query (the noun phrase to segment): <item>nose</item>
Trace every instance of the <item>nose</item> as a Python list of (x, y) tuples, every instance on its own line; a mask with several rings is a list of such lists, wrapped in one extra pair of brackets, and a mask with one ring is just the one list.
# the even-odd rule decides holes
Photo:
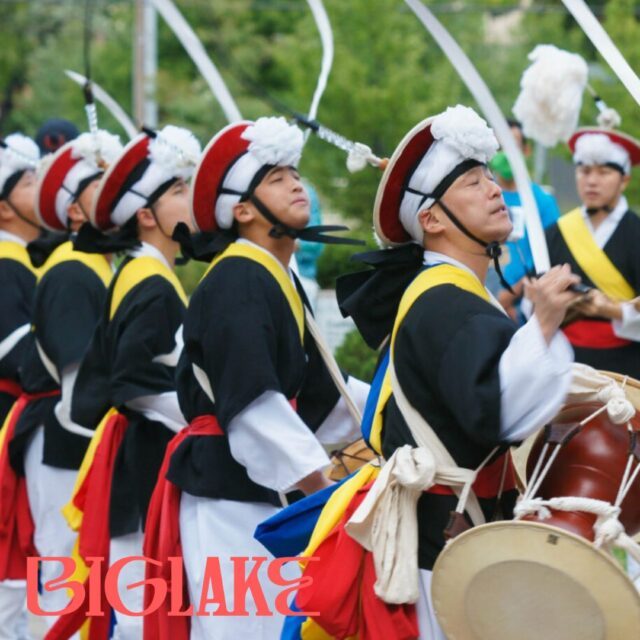
[(487, 191), (488, 195), (491, 199), (501, 196), (502, 190), (500, 186), (495, 181), (488, 177), (484, 177), (488, 185)]

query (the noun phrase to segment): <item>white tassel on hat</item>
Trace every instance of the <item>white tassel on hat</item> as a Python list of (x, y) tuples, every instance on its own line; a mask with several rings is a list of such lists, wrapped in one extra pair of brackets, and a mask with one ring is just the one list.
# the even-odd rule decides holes
[(558, 142), (568, 140), (577, 127), (583, 96), (588, 76), (588, 66), (581, 56), (560, 49), (552, 45), (538, 45), (528, 56), (532, 63), (525, 71), (521, 80), (521, 91), (513, 107), (513, 112), (522, 124), (525, 135), (548, 147), (555, 146)]

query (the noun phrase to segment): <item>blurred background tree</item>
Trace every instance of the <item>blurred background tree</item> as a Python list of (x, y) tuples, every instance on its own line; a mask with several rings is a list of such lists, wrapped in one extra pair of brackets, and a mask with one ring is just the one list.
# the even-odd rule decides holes
[[(421, 119), (457, 102), (474, 103), (458, 76), (429, 35), (401, 0), (325, 0), (335, 37), (335, 61), (318, 119), (350, 138), (369, 144), (379, 156), (389, 155), (406, 131)], [(321, 44), (306, 0), (175, 0), (218, 66), (245, 117), (251, 118), (276, 112), (258, 93), (264, 90), (301, 112), (308, 110), (320, 66)], [(551, 43), (583, 55), (591, 66), (591, 83), (607, 102), (622, 113), (624, 130), (640, 137), (638, 107), (559, 2), (523, 0), (431, 0), (427, 2), (474, 61), (506, 114), (510, 115), (529, 52), (539, 43)], [(0, 58), (0, 134), (19, 129), (32, 135), (42, 121), (51, 116), (67, 117), (85, 129), (81, 90), (62, 74), (65, 68), (83, 71), (84, 0), (2, 0), (0, 20), (2, 51)], [(198, 72), (167, 25), (159, 19), (157, 96), (160, 124), (173, 123), (191, 128), (204, 144), (225, 122), (223, 113)], [(300, 169), (317, 188), (325, 211), (334, 212), (367, 235), (371, 228), (371, 210), (380, 173), (371, 168), (354, 175), (346, 171), (344, 153), (311, 136)], [(134, 0), (92, 0), (94, 14), (91, 53), (94, 78), (131, 113)], [(635, 0), (602, 0), (590, 3), (633, 68), (640, 69), (640, 7)], [(592, 101), (585, 97), (581, 123), (594, 123), (597, 112)], [(119, 127), (100, 106), (101, 125), (120, 133)], [(640, 203), (640, 179), (628, 189), (631, 203)], [(568, 159), (567, 150), (560, 145), (548, 153)]]

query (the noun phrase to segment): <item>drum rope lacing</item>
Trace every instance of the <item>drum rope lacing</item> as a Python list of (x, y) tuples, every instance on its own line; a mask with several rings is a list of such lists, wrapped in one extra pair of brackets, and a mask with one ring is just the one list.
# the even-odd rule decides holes
[[(551, 509), (561, 511), (580, 511), (598, 516), (594, 525), (595, 546), (611, 552), (614, 547), (624, 550), (640, 564), (640, 546), (628, 535), (619, 519), (621, 512), (621, 505), (640, 473), (640, 462), (632, 469), (635, 456), (633, 450), (629, 455), (614, 504), (604, 501), (590, 498), (570, 496), (546, 499), (535, 497), (562, 447), (564, 442), (556, 443), (544, 467), (543, 463), (551, 445), (547, 441), (543, 446), (527, 488), (514, 509), (515, 520), (528, 515), (535, 515), (543, 521), (551, 516)], [(613, 424), (626, 424), (629, 434), (634, 433), (630, 422), (637, 410), (626, 397), (624, 390), (626, 376), (621, 387), (615, 386), (607, 387), (606, 394), (601, 400), (606, 403), (580, 422), (578, 426), (583, 427), (606, 410)], [(633, 581), (639, 576), (633, 576)]]

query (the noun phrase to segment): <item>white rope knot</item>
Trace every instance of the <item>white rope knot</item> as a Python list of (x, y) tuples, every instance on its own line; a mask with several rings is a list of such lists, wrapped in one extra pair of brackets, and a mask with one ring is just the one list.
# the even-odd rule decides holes
[(598, 393), (598, 397), (606, 406), (607, 412), (611, 421), (615, 424), (625, 424), (635, 416), (636, 410), (634, 406), (628, 399), (623, 389), (615, 383), (602, 388)]
[(514, 508), (514, 519), (519, 520), (528, 515), (534, 515), (542, 520), (546, 520), (552, 515), (547, 505), (548, 501), (546, 501), (541, 498), (533, 498), (527, 499), (523, 498), (519, 500)]
[(619, 507), (613, 507), (609, 513), (598, 517), (594, 526), (595, 538), (594, 542), (597, 547), (603, 547), (607, 548), (615, 545), (619, 539), (625, 532), (624, 527), (620, 521), (619, 516), (621, 511)]

